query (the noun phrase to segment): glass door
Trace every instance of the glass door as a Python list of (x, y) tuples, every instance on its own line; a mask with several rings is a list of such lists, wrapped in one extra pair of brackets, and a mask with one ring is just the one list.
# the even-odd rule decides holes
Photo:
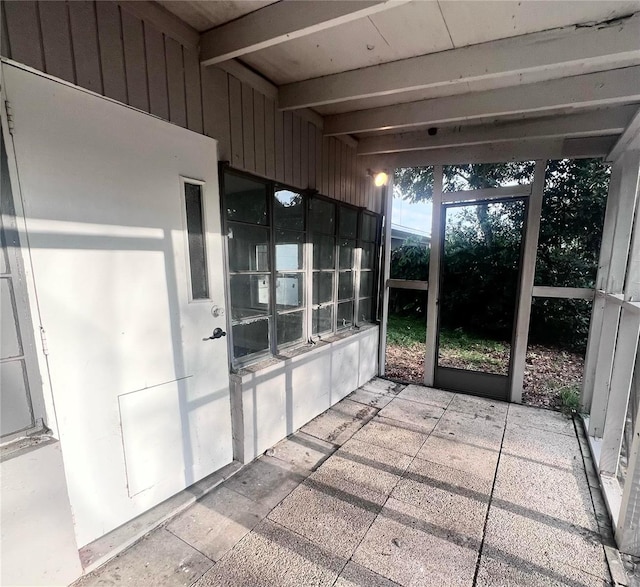
[(521, 252), (526, 212), (526, 201), (520, 198), (511, 198), (503, 200), (479, 201), (443, 205), (443, 229), (440, 243), (441, 259), (438, 313), (437, 359), (435, 373), (435, 385), (440, 388), (504, 400), (508, 400), (511, 371), (511, 356), (519, 283)]

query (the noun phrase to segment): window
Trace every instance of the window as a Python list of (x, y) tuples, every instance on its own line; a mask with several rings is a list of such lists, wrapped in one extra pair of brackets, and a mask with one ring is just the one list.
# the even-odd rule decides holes
[(222, 188), (228, 265), (232, 343), (234, 363), (243, 364), (307, 342), (311, 339), (324, 337), (372, 319), (378, 236), (378, 216), (319, 196), (311, 196), (225, 168)]
[(202, 184), (184, 182), (184, 190), (190, 271), (191, 291), (192, 300), (209, 299), (209, 289), (207, 272), (203, 204), (202, 193)]
[(309, 203), (309, 217), (310, 225), (313, 229), (311, 240), (313, 252), (313, 270), (312, 321), (312, 335), (322, 335), (333, 331), (335, 298), (336, 259), (336, 240), (335, 235), (336, 221), (336, 205), (332, 202), (312, 197)]
[(274, 191), (273, 204), (273, 211), (275, 242), (276, 274), (275, 296), (276, 300), (276, 343), (279, 348), (303, 341), (305, 333), (305, 264), (304, 260), (305, 240), (305, 229), (304, 199), (301, 194), (279, 188)]

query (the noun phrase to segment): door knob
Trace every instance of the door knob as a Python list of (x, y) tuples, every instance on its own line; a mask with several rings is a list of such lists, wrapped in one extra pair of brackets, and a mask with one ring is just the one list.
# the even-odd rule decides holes
[(226, 336), (226, 332), (221, 329), (221, 328), (218, 327), (213, 330), (212, 336), (204, 338), (203, 340), (213, 340), (218, 339), (224, 336)]

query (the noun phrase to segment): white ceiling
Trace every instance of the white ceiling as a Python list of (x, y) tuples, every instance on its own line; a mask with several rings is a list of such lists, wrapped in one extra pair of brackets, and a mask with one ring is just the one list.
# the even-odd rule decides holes
[(523, 2), (501, 1), (447, 1), (415, 0), (407, 4), (309, 36), (287, 42), (244, 56), (242, 60), (278, 85), (440, 51), (569, 25), (604, 21), (640, 10), (640, 1), (570, 1), (531, 0)]
[[(598, 24), (640, 12), (640, 0), (412, 0), (352, 21), (243, 55), (238, 59), (277, 86), (477, 44), (569, 26)], [(517, 80), (499, 76), (396, 93), (374, 95), (313, 107), (317, 112), (324, 116), (401, 103), (505, 87), (514, 84), (529, 84), (552, 78), (541, 68), (521, 72)], [(278, 0), (156, 0), (160, 4), (201, 33), (264, 8)], [(556, 68), (554, 77), (581, 75), (608, 68), (593, 60), (588, 63), (576, 62)], [(330, 0), (281, 0), (306, 11), (313, 3)], [(613, 69), (637, 64), (637, 51), (626, 60), (620, 58)], [(511, 119), (528, 118), (534, 114), (512, 115)], [(559, 111), (546, 113), (560, 117), (566, 113)], [(491, 122), (491, 120), (477, 120), (474, 124)], [(372, 133), (363, 133), (360, 139)]]
[[(243, 56), (242, 60), (277, 85), (283, 84), (454, 48), (571, 25), (599, 22), (630, 14), (640, 10), (640, 0), (528, 0), (524, 1), (414, 0), (413, 1), (324, 31), (280, 44)], [(271, 4), (275, 0), (252, 0), (230, 1), (158, 0), (162, 5), (199, 31), (210, 29)], [(304, 4), (326, 0), (302, 0)]]
[(199, 0), (157, 0), (158, 3), (200, 32), (207, 30), (233, 20), (271, 4), (279, 0), (211, 0), (207, 1)]

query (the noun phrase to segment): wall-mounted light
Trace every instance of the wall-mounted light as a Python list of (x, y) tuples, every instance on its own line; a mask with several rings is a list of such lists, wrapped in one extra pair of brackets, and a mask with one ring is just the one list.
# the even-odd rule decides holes
[(386, 186), (389, 178), (387, 173), (383, 171), (375, 172), (369, 169), (369, 175), (373, 178), (375, 186), (378, 187)]

